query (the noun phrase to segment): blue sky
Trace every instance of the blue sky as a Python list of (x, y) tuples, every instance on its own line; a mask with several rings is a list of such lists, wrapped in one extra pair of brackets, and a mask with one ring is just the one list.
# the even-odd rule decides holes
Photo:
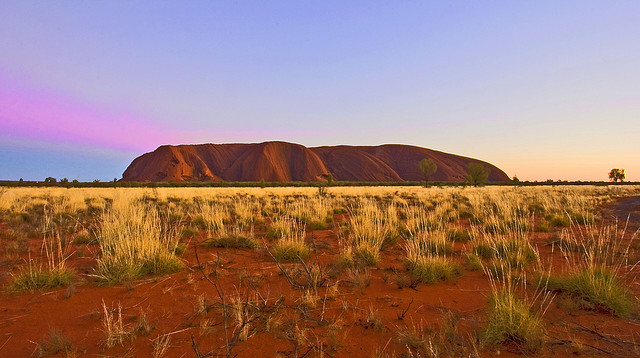
[(611, 167), (626, 168), (628, 179), (640, 181), (640, 67), (640, 1), (507, 2), (503, 1), (410, 2), (370, 1), (332, 2), (262, 1), (232, 2), (203, 1), (101, 2), (63, 1), (53, 2), (4, 1), (0, 5), (0, 179), (42, 179), (48, 176), (85, 180), (119, 178), (132, 159), (163, 144), (289, 141), (309, 146), (342, 144), (371, 145), (390, 143), (412, 144), (485, 160), (524, 180), (564, 179), (573, 180), (605, 180)]

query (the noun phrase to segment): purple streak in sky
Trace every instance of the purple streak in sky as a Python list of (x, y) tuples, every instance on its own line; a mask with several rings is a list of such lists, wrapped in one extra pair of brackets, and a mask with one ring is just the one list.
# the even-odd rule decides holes
[(135, 151), (148, 150), (176, 139), (175, 131), (153, 125), (150, 121), (122, 110), (115, 110), (106, 108), (63, 95), (19, 85), (12, 80), (0, 76), (0, 131), (13, 138), (24, 138), (30, 140), (108, 148), (124, 151)]
[(111, 149), (126, 152), (139, 153), (152, 150), (163, 144), (188, 144), (208, 142), (231, 142), (260, 141), (286, 139), (292, 136), (304, 136), (306, 131), (293, 129), (268, 131), (263, 129), (241, 128), (221, 130), (205, 129), (179, 129), (163, 123), (155, 123), (147, 117), (122, 109), (113, 109), (71, 96), (29, 86), (0, 73), (0, 133), (10, 138), (59, 144)]

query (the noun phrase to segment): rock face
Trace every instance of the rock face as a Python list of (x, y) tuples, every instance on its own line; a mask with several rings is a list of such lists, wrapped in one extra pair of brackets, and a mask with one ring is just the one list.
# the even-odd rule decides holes
[(123, 181), (261, 181), (321, 181), (326, 179), (328, 172), (333, 175), (334, 180), (355, 181), (417, 181), (425, 179), (418, 168), (418, 162), (425, 158), (430, 158), (438, 165), (438, 171), (429, 179), (436, 181), (465, 181), (467, 163), (478, 162), (490, 169), (489, 181), (509, 181), (508, 177), (503, 171), (491, 164), (474, 159), (414, 146), (402, 145), (358, 146), (327, 146), (310, 148), (297, 144), (282, 142), (265, 142), (256, 144), (204, 144), (196, 145), (162, 146), (135, 159), (123, 173)]

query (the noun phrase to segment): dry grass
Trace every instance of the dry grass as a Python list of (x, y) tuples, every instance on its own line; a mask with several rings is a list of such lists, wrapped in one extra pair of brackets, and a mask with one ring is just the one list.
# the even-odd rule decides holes
[(101, 218), (102, 223), (99, 238), (101, 256), (98, 260), (96, 270), (97, 277), (108, 283), (116, 283), (130, 280), (145, 274), (162, 274), (176, 272), (183, 267), (181, 260), (174, 254), (177, 243), (177, 234), (166, 226), (167, 220), (162, 218), (163, 214), (156, 209), (136, 200), (128, 200), (124, 198), (120, 198), (111, 209), (104, 212)]
[(309, 258), (312, 249), (305, 243), (306, 232), (303, 224), (299, 224), (294, 221), (289, 221), (288, 231), (289, 235), (283, 238), (280, 238), (273, 247), (273, 255), (276, 260), (280, 262), (298, 262), (300, 259), (305, 260)]
[[(10, 227), (0, 237), (4, 242), (16, 243), (20, 232), (28, 247), (18, 258), (34, 252), (26, 238), (43, 237), (40, 254), (12, 273), (15, 289), (48, 288), (68, 284), (73, 247), (96, 261), (95, 276), (108, 283), (127, 282), (143, 275), (171, 273), (184, 267), (178, 253), (193, 245), (223, 248), (203, 250), (199, 266), (190, 265), (187, 287), (201, 297), (187, 309), (196, 338), (199, 326), (203, 347), (220, 346), (229, 353), (242, 342), (267, 334), (287, 341), (290, 355), (340, 356), (361, 328), (389, 342), (378, 350), (379, 356), (478, 356), (479, 345), (501, 349), (505, 345), (529, 353), (544, 349), (544, 315), (553, 293), (560, 293), (580, 307), (629, 318), (636, 310), (634, 298), (626, 287), (634, 278), (633, 240), (603, 222), (596, 209), (616, 196), (640, 193), (637, 187), (506, 187), (464, 188), (365, 187), (361, 188), (328, 187), (321, 192), (314, 188), (189, 188), (64, 190), (44, 189), (5, 189), (0, 196), (0, 219)], [(464, 332), (475, 331), (478, 337), (461, 337), (456, 325), (446, 318), (436, 323), (413, 325), (414, 315), (429, 309), (419, 296), (428, 289), (418, 283), (433, 284), (458, 277), (485, 280), (479, 273), (462, 272), (483, 269), (492, 287), (486, 310), (464, 313)], [(102, 326), (105, 348), (128, 349), (126, 342), (155, 331), (147, 314), (141, 311), (138, 322), (124, 320), (122, 306), (109, 307), (103, 302)], [(417, 303), (411, 307), (404, 302), (392, 312), (376, 291), (392, 284), (416, 290)], [(262, 280), (250, 279), (235, 270), (250, 257), (259, 267), (272, 254), (282, 275), (261, 271)], [(553, 235), (553, 254), (566, 256), (565, 271), (545, 265), (538, 252), (548, 252), (543, 242)], [(151, 340), (155, 357), (168, 355), (172, 334), (162, 334)], [(270, 299), (275, 281), (286, 279), (291, 286), (286, 298)], [(526, 277), (547, 277), (534, 288)], [(393, 313), (406, 308), (406, 316), (394, 320)], [(183, 337), (175, 337), (172, 344), (185, 348)], [(202, 290), (209, 279), (217, 293)], [(232, 287), (238, 291), (230, 296), (221, 291)], [(235, 251), (241, 248), (258, 248), (254, 251)], [(264, 249), (256, 247), (258, 242), (264, 242)], [(192, 260), (187, 250), (184, 260)]]
[(637, 238), (637, 232), (632, 234), (630, 238), (625, 238), (625, 229), (619, 231), (617, 225), (604, 225), (588, 224), (583, 226), (574, 225), (571, 230), (565, 231), (561, 243), (560, 248), (569, 264), (570, 270), (561, 274), (553, 276), (550, 284), (550, 288), (569, 295), (583, 308), (606, 311), (621, 317), (627, 317), (637, 311), (636, 301), (628, 288), (636, 276), (635, 270), (640, 262), (633, 260), (630, 254), (630, 250)]

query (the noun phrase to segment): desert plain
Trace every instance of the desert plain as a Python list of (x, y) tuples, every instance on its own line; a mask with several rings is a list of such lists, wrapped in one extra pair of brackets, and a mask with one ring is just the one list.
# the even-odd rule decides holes
[(629, 356), (640, 355), (639, 286), (636, 267), (639, 261), (640, 185), (558, 186), (418, 187), (187, 188), (0, 188), (0, 357), (54, 356), (69, 357), (360, 357)]

